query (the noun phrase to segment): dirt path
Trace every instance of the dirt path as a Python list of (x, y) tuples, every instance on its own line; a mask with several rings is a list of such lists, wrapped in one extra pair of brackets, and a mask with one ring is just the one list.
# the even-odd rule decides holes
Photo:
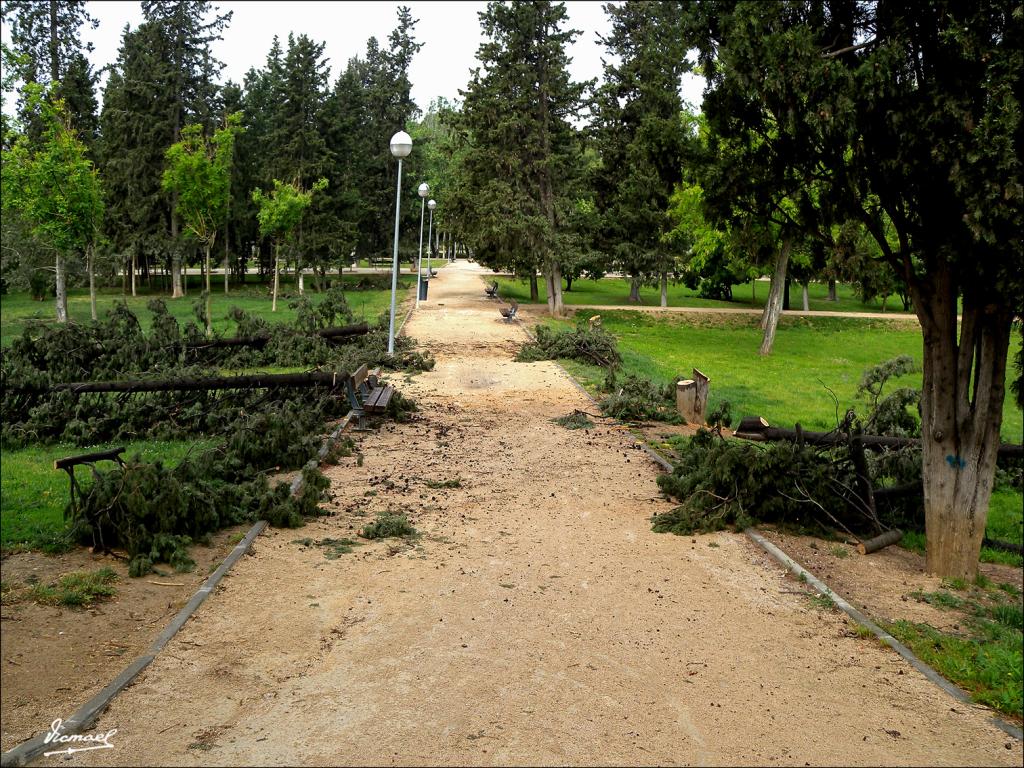
[[(655, 467), (618, 427), (568, 432), (548, 420), (589, 404), (554, 364), (510, 362), (523, 331), (500, 321), (476, 267), (459, 263), (430, 283), (430, 300), (411, 318), (407, 332), (435, 351), (438, 368), (401, 386), (421, 403), (422, 417), (411, 424), (387, 426), (362, 438), (363, 466), (353, 459), (332, 470), (335, 515), (294, 531), (270, 531), (133, 687), (116, 700), (96, 730), (118, 729), (111, 752), (76, 755), (72, 763), (159, 764), (842, 764), (1021, 764), (1021, 746), (990, 725), (983, 711), (960, 707), (890, 652), (857, 637), (838, 615), (817, 610), (743, 536), (721, 534), (693, 539), (651, 534), (648, 517), (668, 505), (658, 497)], [(405, 510), (423, 535), (416, 543), (372, 542), (334, 560), (295, 539), (350, 536), (377, 511)], [(433, 486), (458, 478), (458, 488)]]

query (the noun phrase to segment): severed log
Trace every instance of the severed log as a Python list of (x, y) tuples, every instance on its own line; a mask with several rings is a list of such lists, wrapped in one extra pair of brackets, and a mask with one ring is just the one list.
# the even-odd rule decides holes
[(1018, 555), (1024, 555), (1024, 546), (1011, 542), (996, 540), (985, 537), (981, 546), (1017, 554)]
[(283, 374), (257, 374), (221, 377), (83, 382), (64, 383), (47, 386), (7, 386), (7, 390), (13, 392), (37, 392), (68, 391), (76, 393), (118, 392), (125, 393), (172, 391), (198, 391), (323, 386), (332, 388), (344, 385), (349, 376), (346, 372), (308, 372)]
[(737, 437), (758, 440), (765, 430), (769, 428), (769, 423), (761, 417), (754, 416), (752, 417), (744, 417), (733, 434)]
[(127, 449), (124, 447), (119, 447), (109, 450), (90, 453), (73, 456), (60, 459), (54, 461), (54, 469), (62, 469), (66, 470), (78, 464), (94, 462), (104, 460), (121, 461), (120, 456)]
[(861, 542), (857, 547), (858, 551), (863, 555), (869, 554), (894, 544), (898, 542), (903, 536), (903, 532), (898, 529), (892, 529), (875, 537)]
[[(253, 347), (260, 348), (266, 345), (271, 337), (267, 335), (258, 335), (260, 336), (233, 338), (224, 338), (188, 343), (187, 348), (191, 350), (220, 348), (243, 347)], [(332, 327), (319, 330), (315, 334), (329, 341), (333, 341), (367, 334), (370, 326), (365, 322), (344, 326)]]
[[(766, 442), (781, 441), (797, 441), (799, 437), (797, 430), (772, 427), (763, 419), (758, 417), (744, 417), (734, 435), (743, 439)], [(860, 436), (864, 448), (878, 450), (885, 448), (899, 448), (920, 445), (920, 439), (871, 435)], [(818, 432), (802, 430), (802, 438), (807, 445), (833, 446), (845, 444), (848, 439), (844, 433), (835, 431), (829, 432)], [(1001, 443), (998, 449), (998, 457), (1003, 458), (1024, 458), (1024, 445), (1019, 444)]]

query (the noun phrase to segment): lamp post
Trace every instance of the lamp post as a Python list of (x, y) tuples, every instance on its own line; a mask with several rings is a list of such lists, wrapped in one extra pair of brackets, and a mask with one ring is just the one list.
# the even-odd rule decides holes
[[(423, 225), (424, 221), (424, 210), (426, 198), (429, 194), (430, 189), (428, 184), (424, 182), (419, 185), (418, 189), (418, 193), (421, 198), (421, 218), (419, 242), (419, 249), (417, 273), (417, 292), (415, 306), (418, 307), (421, 294), (422, 268)], [(428, 249), (429, 247), (429, 238), (428, 240)]]
[(399, 223), (402, 169), (402, 160), (410, 154), (412, 149), (412, 139), (406, 132), (400, 131), (393, 135), (390, 141), (390, 150), (393, 156), (398, 159), (398, 175), (396, 189), (396, 205), (394, 238), (392, 282), (388, 347), (387, 353), (393, 356), (394, 350), (397, 280), (398, 274)]
[(430, 256), (432, 252), (430, 247), (432, 234), (432, 221), (434, 209), (436, 208), (436, 200), (430, 199), (427, 203), (427, 207), (430, 212), (428, 230), (428, 270), (429, 272)]

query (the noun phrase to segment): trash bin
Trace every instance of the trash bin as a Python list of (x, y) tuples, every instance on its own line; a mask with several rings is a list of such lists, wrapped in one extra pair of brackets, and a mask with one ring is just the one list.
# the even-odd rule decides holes
[(423, 301), (427, 299), (428, 290), (428, 286), (429, 280), (425, 278), (421, 280), (419, 290), (419, 300)]

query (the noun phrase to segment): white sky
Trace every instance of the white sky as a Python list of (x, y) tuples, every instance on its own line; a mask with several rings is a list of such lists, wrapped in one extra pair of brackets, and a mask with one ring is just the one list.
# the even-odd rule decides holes
[[(408, 4), (417, 23), (414, 37), (425, 45), (411, 63), (412, 98), (424, 110), (436, 96), (458, 99), (458, 90), (466, 86), (482, 36), (477, 13), (485, 8), (486, 3), (411, 0), (407, 2), (255, 2), (251, 0), (234, 0), (216, 3), (221, 10), (235, 12), (222, 40), (213, 44), (214, 55), (226, 64), (221, 77), (241, 84), (245, 72), (251, 67), (262, 68), (275, 33), (285, 42), (289, 32), (304, 33), (317, 42), (326, 42), (325, 54), (331, 69), (331, 85), (350, 57), (364, 54), (367, 38), (375, 35), (383, 45), (396, 23), (398, 4)], [(122, 32), (126, 22), (135, 27), (143, 20), (139, 3), (126, 0), (92, 0), (87, 3), (89, 13), (101, 23), (96, 30), (83, 30), (83, 36), (96, 46), (91, 58), (96, 70), (116, 60)], [(583, 32), (569, 51), (572, 57), (571, 74), (577, 80), (600, 78), (602, 48), (596, 38), (608, 30), (607, 19), (600, 2), (566, 2), (572, 27)], [(683, 98), (696, 105), (701, 104), (702, 78), (686, 76), (682, 89)]]

